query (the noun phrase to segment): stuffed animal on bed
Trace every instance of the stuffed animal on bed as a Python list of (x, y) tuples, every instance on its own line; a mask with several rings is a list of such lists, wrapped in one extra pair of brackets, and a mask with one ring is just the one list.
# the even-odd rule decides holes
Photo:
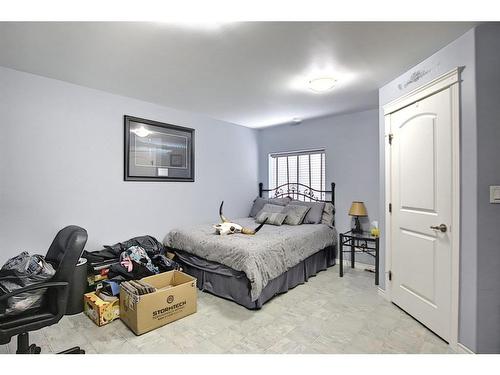
[(215, 230), (216, 234), (221, 235), (227, 235), (236, 233), (240, 233), (250, 235), (255, 235), (263, 226), (266, 223), (267, 219), (264, 222), (254, 229), (245, 228), (238, 224), (232, 222), (226, 218), (224, 216), (222, 212), (223, 208), (224, 201), (223, 200), (220, 206), (219, 213), (222, 223), (214, 225)]

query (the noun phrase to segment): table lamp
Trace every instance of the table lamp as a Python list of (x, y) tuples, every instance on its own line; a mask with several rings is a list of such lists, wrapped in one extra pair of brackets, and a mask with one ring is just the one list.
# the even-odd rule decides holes
[(359, 201), (353, 201), (349, 211), (349, 215), (355, 217), (355, 226), (356, 227), (352, 228), (352, 233), (357, 234), (363, 233), (362, 232), (360, 224), (359, 217), (366, 217), (367, 213), (366, 208), (363, 202)]

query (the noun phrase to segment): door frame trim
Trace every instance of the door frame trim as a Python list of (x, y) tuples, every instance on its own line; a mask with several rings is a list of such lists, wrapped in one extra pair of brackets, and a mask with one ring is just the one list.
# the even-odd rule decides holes
[(447, 88), (460, 81), (460, 67), (457, 67), (447, 72), (425, 84), (416, 88), (408, 93), (401, 96), (383, 106), (384, 116), (399, 110), (405, 107), (434, 94), (437, 92)]
[(383, 106), (384, 116), (384, 142), (385, 164), (385, 228), (384, 232), (385, 238), (385, 298), (392, 302), (392, 285), (387, 272), (391, 270), (392, 262), (392, 229), (391, 215), (388, 209), (391, 198), (391, 150), (389, 142), (389, 134), (391, 134), (391, 127), (390, 114), (447, 88), (451, 88), (452, 153), (452, 220), (450, 228), (451, 236), (451, 314), (450, 318), (451, 330), (449, 344), (453, 350), (459, 350), (458, 340), (459, 320), (459, 297), (460, 285), (459, 281), (460, 269), (460, 84), (460, 67), (456, 67), (431, 81), (394, 100)]

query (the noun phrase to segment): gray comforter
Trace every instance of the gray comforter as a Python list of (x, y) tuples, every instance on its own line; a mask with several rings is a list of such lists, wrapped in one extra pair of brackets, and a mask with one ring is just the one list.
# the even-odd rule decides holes
[[(208, 260), (220, 263), (236, 270), (244, 272), (251, 283), (251, 294), (252, 300), (256, 300), (269, 281), (279, 276), (311, 255), (324, 248), (336, 244), (337, 233), (335, 229), (323, 224), (306, 224), (295, 226), (286, 225), (278, 226), (266, 225), (255, 235), (234, 234), (223, 236), (216, 235), (214, 229), (211, 224), (204, 224), (170, 231), (166, 245), (178, 250), (182, 250)], [(239, 224), (251, 228), (257, 226), (253, 218), (241, 218), (233, 221)]]

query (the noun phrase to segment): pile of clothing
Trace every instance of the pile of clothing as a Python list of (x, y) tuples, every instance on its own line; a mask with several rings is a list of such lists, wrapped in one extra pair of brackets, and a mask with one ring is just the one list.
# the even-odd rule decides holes
[(176, 262), (166, 256), (166, 248), (157, 240), (151, 236), (138, 236), (127, 241), (118, 243), (111, 246), (105, 246), (102, 250), (91, 252), (84, 251), (82, 256), (88, 260), (90, 270), (94, 275), (96, 280), (102, 280), (106, 279), (120, 283), (127, 280), (137, 280), (149, 276), (163, 272), (180, 269), (180, 265)]

